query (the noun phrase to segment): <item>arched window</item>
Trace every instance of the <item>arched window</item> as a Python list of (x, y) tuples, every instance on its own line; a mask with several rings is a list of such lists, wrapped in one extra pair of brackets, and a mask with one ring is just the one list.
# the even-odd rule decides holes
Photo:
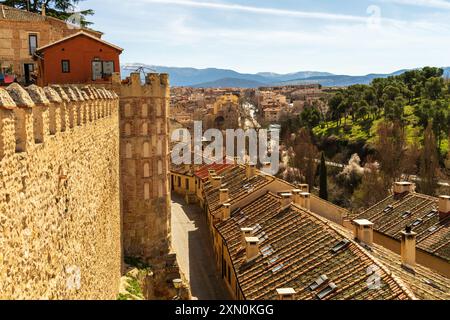
[(159, 184), (158, 185), (158, 197), (163, 197), (163, 184), (161, 183)]
[(129, 104), (126, 104), (124, 108), (125, 110), (125, 117), (131, 117), (132, 115), (132, 111), (131, 104), (127, 103)]
[(161, 134), (161, 121), (159, 120), (157, 120), (157, 129), (156, 130), (157, 134)]
[(160, 102), (157, 102), (156, 105), (156, 116), (158, 116), (158, 117), (162, 115), (162, 106)]
[(131, 136), (131, 125), (130, 123), (126, 123), (124, 127), (124, 132), (125, 136)]
[(143, 123), (141, 129), (141, 134), (145, 136), (149, 135), (148, 134), (148, 123)]
[(149, 183), (145, 183), (144, 186), (144, 198), (145, 200), (149, 200), (150, 198), (150, 187)]
[(158, 160), (158, 175), (161, 175), (163, 173), (162, 162), (161, 160)]
[(162, 141), (160, 140), (158, 140), (157, 147), (157, 155), (162, 155)]
[(131, 143), (128, 142), (126, 145), (126, 157), (127, 159), (131, 159), (132, 157), (132, 147)]
[(144, 142), (143, 147), (143, 157), (145, 158), (149, 158), (150, 156), (150, 144), (148, 142)]
[(142, 117), (148, 117), (148, 106), (147, 104), (143, 104), (141, 108), (141, 111)]
[(150, 176), (150, 167), (149, 163), (145, 163), (144, 166), (144, 178), (149, 178)]

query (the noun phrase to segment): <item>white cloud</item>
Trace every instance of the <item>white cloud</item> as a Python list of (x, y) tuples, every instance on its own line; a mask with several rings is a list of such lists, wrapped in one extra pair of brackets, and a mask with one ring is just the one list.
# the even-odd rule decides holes
[(445, 9), (450, 10), (450, 2), (443, 0), (379, 0), (382, 2), (399, 4), (404, 5), (418, 6), (423, 7), (427, 7), (441, 9)]
[(219, 10), (226, 10), (235, 11), (258, 14), (271, 15), (295, 17), (311, 19), (317, 19), (338, 21), (359, 22), (366, 22), (368, 17), (360, 16), (337, 14), (322, 12), (311, 12), (295, 10), (290, 10), (271, 8), (249, 6), (219, 2), (194, 1), (192, 0), (138, 0), (139, 2), (150, 3), (156, 3), (172, 5), (185, 6), (199, 8), (203, 8)]

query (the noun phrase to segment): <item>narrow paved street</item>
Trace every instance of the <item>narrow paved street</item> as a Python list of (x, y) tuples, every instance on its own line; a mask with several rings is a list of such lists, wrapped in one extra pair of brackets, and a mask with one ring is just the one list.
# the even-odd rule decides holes
[(228, 292), (225, 287), (219, 273), (216, 268), (212, 246), (212, 241), (210, 238), (207, 225), (202, 210), (198, 207), (194, 205), (186, 205), (184, 199), (172, 193), (172, 244), (173, 248), (177, 254), (177, 258), (181, 269), (190, 282), (193, 299), (204, 300), (225, 300), (230, 298)]

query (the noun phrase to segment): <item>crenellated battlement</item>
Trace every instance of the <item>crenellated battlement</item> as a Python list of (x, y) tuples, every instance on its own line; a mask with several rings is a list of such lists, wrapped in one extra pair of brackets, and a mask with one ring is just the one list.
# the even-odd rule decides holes
[(105, 89), (86, 86), (73, 87), (69, 85), (41, 87), (34, 85), (22, 87), (16, 83), (0, 90), (0, 299), (116, 299), (120, 283), (121, 267), (121, 237), (119, 119), (119, 97), (114, 93)]
[(118, 113), (119, 99), (117, 94), (104, 88), (98, 88), (87, 86), (80, 88), (73, 86), (61, 86), (57, 85), (42, 88), (34, 85), (25, 88), (16, 83), (5, 88), (0, 88), (0, 160), (15, 153), (26, 152), (37, 145), (45, 143), (47, 139), (60, 133), (69, 131), (89, 124)]
[(169, 89), (169, 78), (168, 74), (149, 73), (146, 75), (144, 83), (142, 83), (141, 74), (137, 72), (133, 73), (122, 82), (120, 90), (121, 94), (121, 97), (140, 97), (144, 96), (157, 98), (170, 96)]

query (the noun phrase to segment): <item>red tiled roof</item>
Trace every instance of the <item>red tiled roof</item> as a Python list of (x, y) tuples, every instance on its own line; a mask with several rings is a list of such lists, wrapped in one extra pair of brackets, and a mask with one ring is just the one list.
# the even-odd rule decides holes
[(224, 161), (224, 163), (215, 163), (207, 165), (206, 164), (201, 167), (195, 172), (195, 176), (196, 176), (203, 180), (209, 177), (209, 170), (215, 170), (216, 174), (219, 174), (226, 169), (235, 166), (234, 164), (229, 164)]

